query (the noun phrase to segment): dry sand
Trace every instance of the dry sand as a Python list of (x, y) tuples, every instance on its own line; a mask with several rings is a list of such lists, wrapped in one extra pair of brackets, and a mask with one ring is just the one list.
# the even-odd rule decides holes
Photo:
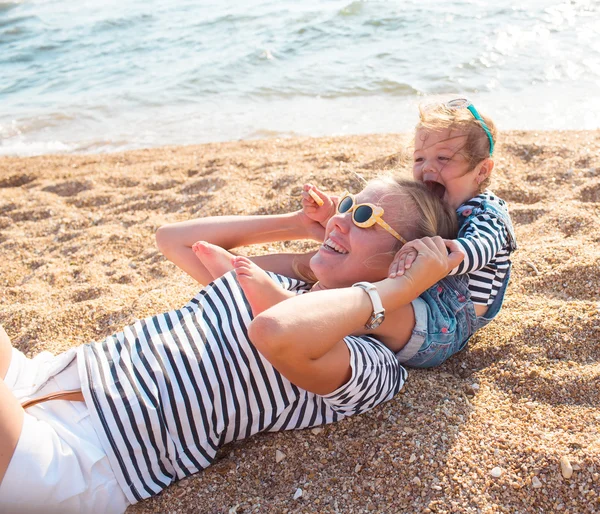
[[(261, 435), (226, 447), (214, 467), (171, 487), (161, 495), (130, 508), (128, 512), (275, 512), (462, 512), (600, 512), (600, 131), (582, 132), (507, 132), (498, 148), (493, 189), (509, 202), (520, 246), (514, 257), (513, 277), (502, 314), (471, 340), (468, 349), (433, 371), (412, 370), (405, 388), (395, 399), (365, 415), (316, 430)], [(199, 286), (159, 255), (152, 234), (163, 223), (216, 214), (277, 213), (299, 208), (298, 187), (308, 180), (333, 193), (359, 185), (353, 170), (368, 178), (385, 168), (402, 165), (393, 154), (410, 143), (405, 135), (374, 135), (355, 137), (253, 141), (137, 151), (117, 154), (0, 159), (0, 319), (16, 346), (31, 356), (44, 349), (56, 352), (106, 336), (139, 318), (179, 306), (194, 294)], [(252, 253), (311, 247), (305, 242), (249, 248)], [(566, 479), (561, 472), (560, 458), (568, 459), (574, 473)], [(277, 449), (286, 457), (276, 463)], [(299, 488), (303, 496), (292, 499)]]

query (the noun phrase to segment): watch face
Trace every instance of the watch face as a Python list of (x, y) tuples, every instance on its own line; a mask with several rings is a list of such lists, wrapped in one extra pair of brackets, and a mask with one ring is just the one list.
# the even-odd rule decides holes
[(376, 313), (378, 314), (374, 314), (369, 325), (371, 329), (374, 329), (380, 326), (383, 321), (384, 321), (385, 317), (384, 313)]

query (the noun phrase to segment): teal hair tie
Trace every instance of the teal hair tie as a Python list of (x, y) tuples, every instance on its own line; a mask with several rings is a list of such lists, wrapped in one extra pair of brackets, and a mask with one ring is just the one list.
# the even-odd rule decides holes
[(494, 149), (494, 143), (491, 132), (489, 128), (473, 104), (468, 99), (464, 98), (457, 98), (447, 102), (446, 106), (451, 109), (455, 109), (466, 108), (470, 111), (474, 118), (478, 121), (488, 137), (490, 149), (489, 155), (492, 157)]
[(466, 107), (471, 113), (475, 119), (479, 121), (488, 138), (489, 142), (490, 150), (490, 158), (493, 154), (494, 144), (491, 132), (483, 119), (474, 106), (471, 104)]

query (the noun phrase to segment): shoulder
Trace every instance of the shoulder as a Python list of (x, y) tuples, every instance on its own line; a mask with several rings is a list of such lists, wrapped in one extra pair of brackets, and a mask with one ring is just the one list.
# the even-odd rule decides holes
[(505, 233), (504, 237), (512, 250), (517, 249), (515, 231), (510, 216), (507, 203), (492, 191), (486, 190), (461, 205), (457, 210), (458, 216), (464, 219), (459, 235), (465, 231), (472, 230), (474, 226), (484, 226), (486, 230), (491, 228), (495, 232), (501, 231)]
[(478, 219), (484, 219), (481, 217), (498, 219), (504, 224), (511, 225), (510, 216), (507, 203), (492, 191), (486, 190), (462, 204), (457, 210), (459, 217), (467, 218), (471, 221), (475, 221)]
[(458, 214), (462, 214), (466, 211), (474, 211), (478, 210), (483, 212), (499, 210), (508, 214), (508, 206), (506, 202), (492, 191), (487, 190), (468, 200), (458, 207), (457, 212)]

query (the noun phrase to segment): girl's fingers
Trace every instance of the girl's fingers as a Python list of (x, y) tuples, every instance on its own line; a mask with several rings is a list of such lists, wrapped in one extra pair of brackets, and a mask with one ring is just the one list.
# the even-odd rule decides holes
[(310, 205), (314, 205), (315, 202), (310, 194), (304, 191), (301, 193), (302, 199), (301, 201), (303, 205), (305, 204)]
[(416, 251), (412, 250), (406, 255), (404, 262), (404, 265), (405, 269), (409, 269), (417, 257), (418, 253)]
[(404, 274), (406, 267), (406, 263), (405, 258), (406, 260), (406, 255), (403, 255), (401, 259), (399, 260), (398, 265), (398, 270), (397, 274), (401, 276), (402, 275)]
[(398, 270), (398, 259), (394, 259), (390, 266), (388, 270), (388, 277), (390, 278), (394, 278), (397, 276)]

